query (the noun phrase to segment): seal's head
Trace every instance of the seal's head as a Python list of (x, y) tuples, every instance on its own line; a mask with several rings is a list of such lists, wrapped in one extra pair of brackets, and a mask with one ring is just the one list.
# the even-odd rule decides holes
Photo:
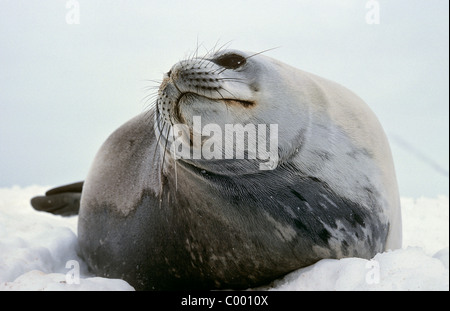
[[(192, 147), (189, 156), (184, 156), (183, 163), (188, 163), (196, 167), (217, 173), (249, 173), (259, 169), (272, 169), (277, 166), (280, 156), (292, 153), (291, 143), (308, 122), (308, 106), (306, 105), (301, 113), (295, 109), (298, 105), (296, 96), (292, 96), (292, 92), (297, 92), (298, 86), (292, 87), (279, 69), (279, 63), (258, 53), (251, 53), (234, 50), (225, 50), (203, 57), (195, 57), (181, 61), (173, 66), (169, 72), (165, 74), (159, 89), (156, 105), (156, 115), (155, 130), (163, 148), (173, 148), (173, 144), (167, 144), (167, 140), (173, 142), (185, 128), (185, 145)], [(236, 161), (227, 169), (228, 159), (241, 160), (238, 155), (242, 153), (246, 161)], [(263, 160), (267, 168), (247, 159)], [(238, 143), (241, 139), (246, 143), (241, 147)], [(195, 159), (195, 154), (201, 154), (202, 158)], [(277, 140), (281, 136), (286, 143)], [(204, 151), (213, 152), (205, 156)], [(242, 166), (236, 171), (236, 165)], [(197, 134), (201, 139), (194, 139)], [(225, 135), (231, 131), (233, 135)], [(261, 147), (256, 146), (262, 141)]]

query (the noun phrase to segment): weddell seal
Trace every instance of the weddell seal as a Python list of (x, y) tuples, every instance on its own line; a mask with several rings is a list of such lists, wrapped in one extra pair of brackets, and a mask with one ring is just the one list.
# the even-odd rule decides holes
[[(258, 53), (250, 53), (234, 50), (221, 50), (202, 57), (193, 56), (174, 65), (160, 83), (155, 103), (150, 109), (124, 124), (109, 137), (98, 152), (84, 184), (52, 190), (50, 196), (34, 199), (35, 208), (57, 211), (59, 207), (77, 212), (78, 204), (76, 193), (82, 186), (78, 230), (79, 252), (93, 273), (100, 276), (123, 279), (139, 290), (213, 289), (243, 289), (265, 284), (292, 271), (326, 258), (359, 257), (369, 259), (380, 252), (401, 247), (401, 220), (398, 190), (390, 148), (380, 123), (366, 104), (349, 90), (331, 81), (297, 69)], [(50, 203), (52, 195), (58, 198)]]

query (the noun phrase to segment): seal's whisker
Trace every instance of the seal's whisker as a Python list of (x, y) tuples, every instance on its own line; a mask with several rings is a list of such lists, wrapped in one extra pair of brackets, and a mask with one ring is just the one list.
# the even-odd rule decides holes
[(232, 78), (217, 78), (217, 81), (227, 81), (236, 82), (238, 83), (247, 84), (247, 83), (244, 79)]
[[(226, 99), (225, 98), (222, 94), (221, 92), (220, 94), (220, 91), (216, 89), (215, 91), (220, 95), (222, 99)], [(227, 110), (227, 114), (229, 114), (229, 109), (228, 105), (225, 105), (225, 106)]]
[[(164, 174), (164, 166), (166, 154), (168, 141), (168, 134), (170, 130), (170, 124), (168, 130), (167, 128), (166, 140), (163, 152), (163, 156), (161, 166), (161, 172), (160, 170), (161, 178)], [(161, 199), (163, 191), (164, 183), (161, 179), (160, 188), (160, 206), (161, 208), (161, 203), (162, 199)], [(167, 124), (166, 122), (165, 124)]]
[(147, 124), (153, 124), (157, 112), (153, 109), (149, 109), (149, 110), (144, 111), (144, 119)]
[(157, 106), (156, 101), (154, 97), (150, 97), (145, 100), (143, 98), (141, 101), (143, 105), (143, 110), (146, 111), (151, 111), (153, 107)]
[[(159, 134), (155, 145), (155, 149), (153, 155), (153, 159), (156, 159), (156, 152), (160, 146), (160, 141), (163, 134), (162, 135), (162, 131), (159, 131)], [(163, 131), (164, 129), (164, 128), (166, 124), (163, 125)], [(158, 130), (160, 126), (158, 123)]]
[[(203, 57), (199, 60), (198, 65), (200, 66), (198, 67), (203, 67), (204, 65), (203, 63), (207, 61), (209, 62), (209, 60)], [(205, 67), (206, 67), (209, 65), (207, 64)]]
[[(164, 166), (165, 160), (167, 149), (167, 147), (169, 139), (168, 140), (170, 130), (172, 126), (169, 123), (169, 126), (167, 130), (167, 135), (166, 133), (165, 138), (166, 142), (165, 140), (164, 152), (163, 154), (162, 169)], [(167, 124), (166, 122), (165, 124)]]
[(220, 69), (221, 69), (217, 74), (219, 75), (223, 73), (225, 71), (229, 69), (227, 68), (223, 67), (225, 68), (221, 68), (223, 69), (219, 68)]
[(208, 53), (204, 56), (206, 57), (210, 57), (216, 53), (216, 49), (218, 44), (219, 44), (220, 39), (218, 39), (215, 44), (209, 52), (208, 50)]
[(151, 91), (158, 90), (160, 86), (161, 85), (156, 85), (152, 86), (146, 86), (142, 88), (144, 91)]
[[(172, 126), (163, 119), (165, 118), (161, 118), (159, 122), (158, 123), (158, 128), (160, 131), (161, 136), (163, 136), (164, 131), (166, 126), (170, 126), (168, 127)], [(161, 126), (162, 124), (162, 128)]]
[(228, 48), (231, 44), (234, 41), (232, 40), (229, 41), (225, 43), (220, 47), (219, 48), (216, 52), (215, 50), (213, 55), (220, 52), (221, 51)]
[(217, 78), (217, 81), (227, 80), (238, 81), (247, 81), (244, 79), (238, 78), (224, 77), (220, 77), (222, 78)]
[(151, 93), (153, 94), (149, 94), (145, 96), (140, 100), (145, 102), (143, 103), (148, 103), (150, 101), (154, 102), (155, 100), (158, 96), (158, 94), (156, 93)]
[(232, 99), (240, 99), (238, 97), (228, 90), (224, 88), (221, 88), (221, 90), (223, 90), (229, 93), (232, 97)]
[(148, 94), (141, 98), (141, 101), (144, 101), (146, 103), (149, 101), (156, 101), (156, 100), (158, 96), (158, 94), (154, 92), (152, 92)]
[(280, 48), (280, 46), (279, 46), (277, 47), (276, 47), (264, 50), (260, 52), (256, 53), (253, 54), (245, 58), (246, 60), (258, 55), (262, 54), (266, 52)]
[(156, 106), (156, 102), (155, 101), (151, 101), (149, 100), (143, 103), (144, 106), (143, 109), (144, 111), (148, 111), (152, 110), (152, 108)]
[(155, 116), (157, 117), (156, 120), (157, 121), (158, 121), (160, 113), (158, 105), (158, 101), (156, 101), (155, 104)]
[(142, 81), (154, 83), (158, 86), (162, 83), (162, 80), (145, 79), (144, 79)]
[(194, 57), (195, 55), (195, 58), (198, 58), (199, 42), (199, 39), (197, 35), (196, 48), (196, 50), (195, 51), (190, 59), (192, 60)]
[(215, 90), (219, 95), (219, 97), (220, 95), (222, 99), (226, 99), (225, 98), (222, 94), (218, 89), (215, 89)]
[(173, 142), (175, 142), (175, 134), (173, 130), (172, 131), (172, 138), (173, 154), (174, 165), (175, 183), (175, 190), (177, 193), (178, 187), (178, 182), (177, 167), (176, 150), (176, 144), (174, 143)]

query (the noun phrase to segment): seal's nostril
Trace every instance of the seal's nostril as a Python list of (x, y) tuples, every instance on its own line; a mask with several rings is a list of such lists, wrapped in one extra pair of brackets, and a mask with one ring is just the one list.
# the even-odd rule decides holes
[(167, 71), (167, 76), (170, 77), (172, 73), (172, 71), (171, 69), (168, 73)]

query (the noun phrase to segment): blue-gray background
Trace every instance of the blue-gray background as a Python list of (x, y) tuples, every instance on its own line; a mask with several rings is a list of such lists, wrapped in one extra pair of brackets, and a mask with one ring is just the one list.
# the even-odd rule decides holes
[(309, 0), (287, 1), (248, 0), (168, 1), (131, 0), (125, 1), (79, 0), (79, 24), (68, 24), (65, 17), (73, 11), (66, 8), (67, 0), (26, 1), (22, 0), (0, 0), (0, 187), (38, 185), (57, 185), (84, 179), (95, 154), (101, 144), (114, 129), (149, 106), (144, 97), (152, 92), (145, 88), (155, 84), (147, 80), (160, 80), (173, 64), (194, 52), (198, 41), (200, 54), (215, 46), (230, 42), (230, 47), (250, 51), (259, 51), (274, 47), (280, 47), (265, 54), (297, 67), (336, 81), (351, 89), (365, 100), (377, 114), (391, 142), (402, 196), (414, 197), (448, 195), (449, 139), (449, 2), (445, 0), (379, 0), (380, 24), (366, 24), (367, 0)]

